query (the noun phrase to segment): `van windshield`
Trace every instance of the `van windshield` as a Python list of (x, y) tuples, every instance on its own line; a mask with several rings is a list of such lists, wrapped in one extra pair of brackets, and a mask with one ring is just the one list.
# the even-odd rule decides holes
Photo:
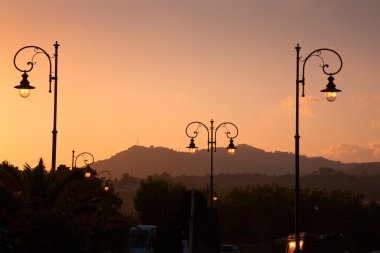
[(129, 243), (130, 247), (135, 248), (143, 248), (147, 247), (148, 237), (149, 233), (148, 231), (140, 230), (134, 230), (130, 232), (129, 239)]

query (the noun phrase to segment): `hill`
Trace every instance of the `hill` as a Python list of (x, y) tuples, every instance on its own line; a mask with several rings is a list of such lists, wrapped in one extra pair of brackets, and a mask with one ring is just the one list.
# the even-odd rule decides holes
[[(140, 178), (144, 178), (149, 175), (160, 174), (166, 172), (173, 176), (188, 175), (206, 175), (210, 173), (210, 153), (205, 150), (200, 150), (193, 154), (162, 147), (154, 147), (132, 146), (126, 150), (118, 153), (108, 159), (96, 161), (92, 166), (97, 170), (109, 170), (112, 174), (112, 178), (121, 178), (124, 173)], [(234, 155), (230, 155), (222, 148), (218, 148), (214, 155), (214, 175), (225, 173), (236, 174), (246, 173), (274, 175), (294, 174), (294, 153), (280, 152), (281, 151), (269, 152), (244, 144), (238, 146), (238, 150)], [(338, 171), (347, 172), (351, 174), (375, 173), (380, 174), (380, 163), (372, 163), (368, 165), (355, 163), (343, 163), (326, 159), (322, 157), (311, 157), (301, 156), (300, 161), (301, 175), (309, 174), (319, 170), (321, 168), (331, 168)]]

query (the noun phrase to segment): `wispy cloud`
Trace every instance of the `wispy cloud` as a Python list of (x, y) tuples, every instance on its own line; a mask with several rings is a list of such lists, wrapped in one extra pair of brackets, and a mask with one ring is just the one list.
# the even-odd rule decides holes
[(374, 129), (379, 129), (380, 131), (380, 119), (375, 119), (371, 121), (371, 127)]
[(365, 107), (380, 106), (380, 95), (370, 94), (360, 94), (352, 97), (352, 103), (359, 106)]
[(329, 159), (345, 162), (371, 162), (380, 161), (380, 140), (370, 142), (365, 145), (357, 145), (342, 143), (329, 146), (327, 149), (320, 152), (320, 155)]
[[(320, 98), (311, 96), (306, 96), (308, 97), (301, 97), (300, 100), (300, 115), (307, 117), (313, 117), (315, 114), (312, 108), (313, 105), (321, 100)], [(295, 109), (296, 103), (295, 98), (292, 97), (288, 97), (280, 101), (280, 107), (283, 109), (290, 111), (294, 111)]]

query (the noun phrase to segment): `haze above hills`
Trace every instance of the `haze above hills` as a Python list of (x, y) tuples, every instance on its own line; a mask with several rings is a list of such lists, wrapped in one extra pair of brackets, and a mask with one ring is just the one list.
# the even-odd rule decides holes
[[(144, 178), (150, 175), (168, 173), (173, 176), (188, 175), (205, 175), (210, 174), (210, 153), (206, 150), (200, 150), (193, 154), (186, 152), (176, 151), (168, 148), (160, 147), (155, 147), (133, 146), (128, 149), (118, 153), (108, 159), (97, 161), (92, 165), (97, 171), (106, 170), (111, 172), (113, 178), (121, 178), (126, 173), (132, 176), (140, 178)], [(224, 148), (217, 148), (217, 152), (214, 153), (214, 175), (221, 174), (262, 174), (273, 175), (294, 174), (294, 154), (280, 151), (268, 152), (242, 143), (234, 155), (229, 155)], [(301, 175), (309, 174), (319, 170), (321, 168), (329, 168), (351, 174), (380, 174), (380, 163), (343, 163), (326, 159), (322, 157), (312, 157), (300, 156), (300, 171)]]

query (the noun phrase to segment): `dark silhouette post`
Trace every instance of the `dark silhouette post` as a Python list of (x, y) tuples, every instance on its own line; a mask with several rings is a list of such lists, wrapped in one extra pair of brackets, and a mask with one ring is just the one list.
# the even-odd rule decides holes
[[(210, 164), (210, 197), (209, 195), (210, 203), (210, 208), (214, 207), (213, 206), (213, 199), (214, 195), (213, 186), (213, 153), (216, 152), (216, 135), (219, 128), (221, 127), (225, 128), (226, 132), (225, 131), (226, 137), (230, 139), (230, 142), (227, 148), (226, 148), (231, 155), (235, 152), (236, 148), (232, 140), (238, 136), (238, 129), (236, 125), (230, 122), (224, 122), (220, 124), (214, 129), (214, 123), (213, 119), (210, 120), (211, 125), (209, 129), (204, 123), (196, 121), (189, 123), (186, 128), (186, 134), (190, 139), (190, 143), (188, 147), (190, 152), (193, 153), (195, 152), (197, 148), (193, 140), (198, 136), (199, 128), (203, 127), (207, 130), (207, 134), (208, 152), (210, 152), (211, 159)], [(236, 134), (232, 136), (230, 131), (228, 130), (227, 126), (232, 126), (235, 130)], [(197, 126), (193, 133), (189, 133), (189, 127), (193, 125), (197, 125)]]
[[(49, 93), (53, 92), (52, 91), (51, 86), (51, 82), (54, 81), (54, 107), (53, 124), (53, 128), (52, 135), (53, 133), (52, 146), (52, 164), (51, 171), (54, 173), (56, 169), (56, 153), (57, 135), (57, 131), (56, 127), (57, 123), (57, 95), (58, 73), (58, 49), (59, 45), (57, 42), (54, 44), (55, 50), (54, 56), (50, 56), (46, 51), (41, 48), (37, 46), (26, 46), (18, 50), (14, 57), (14, 65), (16, 69), (23, 73), (22, 78), (20, 85), (15, 86), (16, 89), (19, 89), (20, 96), (24, 98), (28, 97), (30, 93), (30, 90), (36, 88), (30, 85), (30, 83), (27, 79), (29, 75), (27, 73), (31, 71), (36, 63), (34, 60), (35, 56), (41, 53), (48, 57), (49, 65)], [(31, 48), (34, 50), (34, 54), (31, 60), (26, 63), (30, 68), (23, 69), (19, 68), (16, 63), (16, 59), (19, 53), (25, 49), (28, 49)], [(51, 58), (55, 58), (54, 65), (54, 77), (52, 74), (52, 67)]]
[[(296, 120), (295, 147), (295, 242), (296, 244), (295, 253), (303, 252), (300, 248), (300, 237), (299, 214), (299, 206), (300, 186), (299, 177), (300, 171), (299, 162), (300, 158), (299, 147), (300, 143), (299, 142), (300, 137), (299, 132), (299, 85), (302, 84), (302, 97), (304, 97), (305, 73), (305, 66), (307, 61), (310, 57), (315, 56), (321, 59), (322, 63), (321, 67), (324, 74), (328, 75), (328, 83), (325, 89), (320, 91), (325, 93), (326, 98), (329, 102), (333, 102), (336, 98), (337, 92), (341, 92), (341, 90), (337, 89), (333, 81), (334, 80), (333, 75), (337, 74), (342, 69), (343, 63), (341, 56), (335, 51), (331, 49), (325, 48), (317, 49), (312, 52), (303, 60), (301, 60), (300, 52), (301, 47), (297, 43), (296, 50)], [(333, 72), (328, 72), (329, 65), (325, 63), (321, 55), (323, 51), (333, 52), (339, 59), (340, 65), (337, 71)], [(302, 76), (300, 76), (300, 62), (303, 61), (302, 72)]]

